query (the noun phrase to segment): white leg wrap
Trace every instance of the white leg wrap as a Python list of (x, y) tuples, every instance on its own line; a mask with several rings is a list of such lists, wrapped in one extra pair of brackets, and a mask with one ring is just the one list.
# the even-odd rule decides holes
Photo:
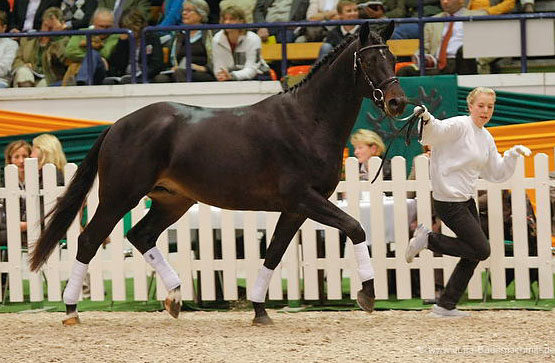
[(369, 280), (374, 278), (375, 274), (370, 258), (367, 243), (359, 243), (354, 245), (354, 250), (358, 265), (358, 270), (359, 276), (362, 282)]
[(78, 302), (82, 287), (84, 279), (88, 269), (88, 264), (84, 264), (76, 260), (72, 268), (71, 274), (63, 294), (63, 299), (65, 304), (70, 305), (74, 305)]
[(168, 263), (156, 246), (146, 252), (143, 256), (148, 264), (152, 267), (161, 278), (164, 284), (165, 288), (169, 291), (174, 289), (181, 285), (181, 282), (178, 275), (172, 267)]
[(272, 275), (274, 271), (269, 269), (264, 266), (262, 266), (257, 277), (251, 296), (250, 301), (264, 304), (266, 295), (270, 282)]

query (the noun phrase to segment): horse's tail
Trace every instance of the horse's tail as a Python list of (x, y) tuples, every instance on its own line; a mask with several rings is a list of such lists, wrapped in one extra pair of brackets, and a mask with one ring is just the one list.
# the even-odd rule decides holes
[(99, 137), (78, 168), (65, 192), (45, 218), (51, 215), (51, 218), (42, 232), (31, 253), (30, 258), (30, 267), (31, 271), (37, 271), (48, 258), (73, 221), (94, 182), (98, 168), (98, 157), (100, 148), (109, 129), (108, 127)]

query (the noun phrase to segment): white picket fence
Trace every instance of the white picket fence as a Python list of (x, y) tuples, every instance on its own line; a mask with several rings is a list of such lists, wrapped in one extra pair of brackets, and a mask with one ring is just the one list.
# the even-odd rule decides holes
[[(469, 299), (479, 299), (483, 297), (482, 272), (489, 268), (491, 278), (492, 298), (506, 299), (505, 268), (511, 268), (515, 270), (516, 299), (530, 299), (530, 267), (539, 270), (539, 298), (553, 298), (553, 260), (551, 250), (551, 223), (549, 197), (548, 158), (544, 153), (534, 157), (535, 178), (525, 178), (522, 157), (513, 178), (504, 183), (497, 184), (479, 180), (478, 188), (488, 190), (488, 204), (491, 257), (479, 264), (468, 288)], [(360, 220), (361, 210), (360, 196), (369, 194), (371, 209), (369, 219), (360, 223), (373, 227), (367, 238), (372, 241), (372, 260), (376, 273), (375, 282), (377, 299), (388, 299), (387, 269), (395, 270), (397, 299), (412, 298), (410, 271), (416, 268), (420, 273), (420, 296), (424, 299), (434, 298), (434, 269), (442, 269), (445, 283), (459, 259), (450, 256), (434, 257), (430, 251), (425, 251), (410, 265), (405, 262), (404, 253), (409, 236), (406, 191), (416, 191), (418, 222), (431, 227), (431, 201), (428, 162), (425, 157), (415, 158), (416, 180), (406, 180), (405, 161), (401, 156), (392, 159), (392, 181), (384, 181), (380, 178), (373, 184), (359, 180), (357, 159), (349, 158), (346, 164), (346, 180), (340, 182), (331, 200), (337, 202), (338, 193), (346, 198), (348, 213)], [(167, 229), (160, 237), (157, 244), (181, 277), (183, 300), (193, 301), (198, 297), (195, 282), (200, 271), (202, 301), (215, 300), (218, 279), (224, 300), (238, 300), (238, 278), (246, 279), (247, 297), (251, 292), (259, 269), (263, 261), (260, 255), (260, 235), (263, 230), (269, 242), (278, 218), (278, 213), (220, 210), (201, 204), (188, 212), (169, 229), (175, 229), (177, 252), (168, 254), (170, 234)], [(40, 273), (30, 273), (27, 266), (28, 251), (21, 248), (19, 221), (19, 198), (26, 197), (29, 250), (40, 234), (40, 196), (44, 199), (46, 213), (66, 187), (57, 187), (54, 165), (44, 166), (44, 188), (40, 189), (36, 159), (27, 159), (25, 166), (25, 192), (18, 188), (17, 169), (13, 164), (5, 168), (5, 187), (0, 188), (0, 198), (5, 199), (7, 209), (8, 237), (7, 259), (0, 260), (0, 271), (9, 275), (9, 302), (24, 301), (23, 280), (29, 279), (31, 302), (44, 301), (43, 280), (47, 281), (46, 299), (50, 301), (61, 301), (63, 282), (67, 279), (76, 254), (78, 237), (80, 229), (77, 217), (67, 232), (67, 246), (56, 249)], [(291, 243), (282, 262), (275, 271), (269, 287), (269, 300), (318, 300), (320, 295), (317, 271), (324, 270), (327, 300), (342, 300), (341, 282), (346, 277), (350, 277), (350, 296), (354, 299), (360, 287), (351, 243), (347, 242), (345, 257), (340, 256), (338, 230), (307, 220)], [(123, 236), (123, 221), (119, 221), (111, 235), (111, 243), (100, 249), (89, 265), (92, 300), (101, 301), (105, 299), (104, 280), (112, 280), (112, 300), (123, 301), (126, 296), (125, 278), (133, 278), (133, 296), (136, 301), (146, 301), (148, 296), (147, 278), (152, 272), (138, 251), (134, 249), (131, 257), (124, 257), (131, 244)], [(525, 191), (531, 189), (536, 192), (538, 256), (529, 257), (528, 253)], [(512, 195), (514, 257), (505, 257), (501, 197), (501, 189), (511, 189)], [(393, 215), (385, 215), (382, 206), (384, 192), (393, 192)], [(236, 229), (242, 230), (244, 241), (244, 258), (236, 259)], [(87, 200), (89, 220), (98, 204), (97, 183)], [(317, 258), (317, 233), (323, 229), (325, 233), (325, 258)], [(214, 258), (214, 229), (221, 231), (222, 258)], [(132, 210), (132, 224), (137, 223), (146, 211), (144, 200)], [(394, 241), (386, 241), (385, 225), (389, 223), (394, 226)], [(64, 171), (67, 184), (77, 168), (71, 163)], [(163, 300), (167, 294), (157, 277), (157, 299)], [(196, 243), (190, 230), (198, 228), (198, 256), (192, 251)], [(396, 252), (395, 257), (386, 257), (387, 242), (392, 242)], [(379, 159), (374, 157), (370, 163), (370, 176), (378, 169)], [(286, 289), (282, 288), (282, 281), (286, 281)]]

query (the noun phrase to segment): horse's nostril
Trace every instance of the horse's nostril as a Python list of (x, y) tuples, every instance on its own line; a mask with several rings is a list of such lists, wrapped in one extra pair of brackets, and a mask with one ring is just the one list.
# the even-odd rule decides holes
[(397, 108), (400, 104), (400, 100), (397, 98), (394, 98), (390, 99), (388, 103), (389, 103), (389, 107), (392, 108)]

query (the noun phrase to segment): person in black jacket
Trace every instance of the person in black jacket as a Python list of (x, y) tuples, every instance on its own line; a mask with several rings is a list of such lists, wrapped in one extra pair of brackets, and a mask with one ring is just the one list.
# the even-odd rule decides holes
[(35, 12), (31, 22), (26, 23), (27, 12), (29, 4), (29, 0), (18, 0), (14, 2), (12, 22), (10, 26), (11, 32), (17, 32), (34, 30), (38, 31), (41, 29), (42, 21), (42, 16), (45, 10), (51, 7), (55, 7), (60, 8), (61, 4), (61, 0), (40, 0), (38, 7)]
[[(359, 27), (358, 25), (340, 25), (327, 32), (327, 34), (321, 47), (319, 53), (318, 60), (322, 59), (326, 55), (335, 47), (342, 42), (345, 37), (349, 34), (353, 34), (357, 32)], [(356, 2), (349, 0), (340, 0), (337, 4), (337, 12), (340, 20), (354, 20), (359, 19), (359, 12)]]
[[(129, 40), (127, 34), (122, 34), (118, 42), (108, 60), (109, 68), (107, 73), (108, 77), (104, 80), (104, 84), (123, 84), (131, 82), (131, 66), (129, 62)], [(137, 68), (137, 82), (142, 82), (142, 62), (140, 50), (140, 39), (142, 29), (148, 25), (148, 21), (146, 15), (141, 11), (137, 9), (129, 9), (124, 12), (120, 23), (120, 27), (132, 30), (136, 41), (135, 47), (136, 51), (135, 57)], [(152, 81), (157, 74), (163, 69), (163, 54), (158, 32), (146, 32), (145, 39), (147, 71), (148, 80)]]

